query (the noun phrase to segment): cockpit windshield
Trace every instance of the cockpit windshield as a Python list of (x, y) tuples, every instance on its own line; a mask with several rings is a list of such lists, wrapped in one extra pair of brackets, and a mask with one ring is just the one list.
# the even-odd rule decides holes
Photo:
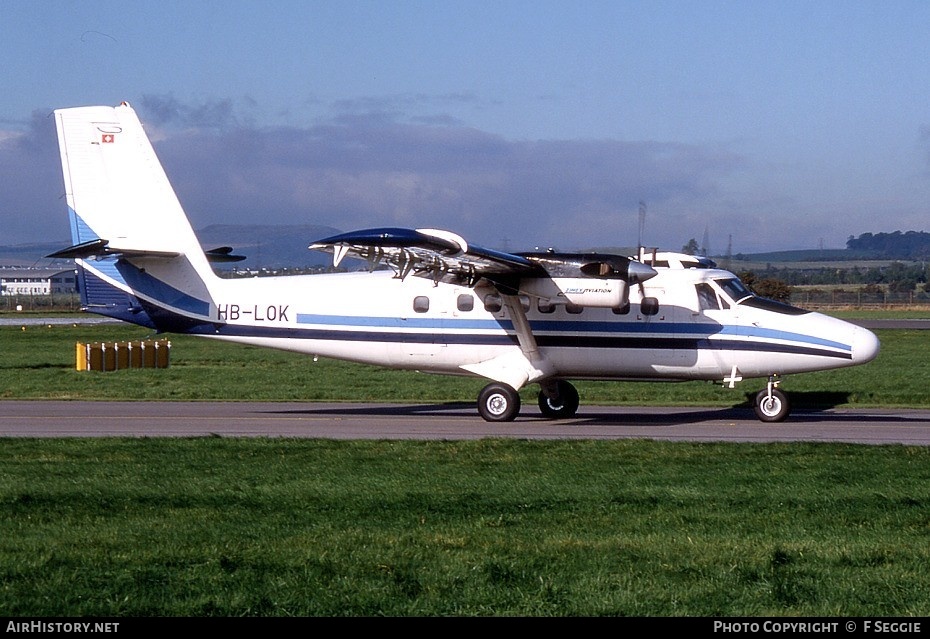
[(715, 281), (720, 287), (731, 299), (735, 303), (739, 303), (749, 297), (753, 297), (753, 293), (736, 277), (731, 279), (717, 279)]
[(795, 307), (785, 303), (769, 299), (756, 296), (737, 278), (716, 279), (715, 281), (719, 287), (737, 304), (743, 304), (765, 310), (772, 311), (788, 315), (799, 315), (808, 313), (809, 311)]

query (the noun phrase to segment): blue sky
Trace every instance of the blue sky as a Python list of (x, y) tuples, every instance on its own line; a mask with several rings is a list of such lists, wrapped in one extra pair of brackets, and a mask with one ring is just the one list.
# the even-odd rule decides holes
[(8, 0), (0, 4), (0, 245), (68, 238), (52, 108), (130, 101), (141, 115), (195, 228), (222, 223), (324, 224), (343, 230), (379, 226), (445, 227), (481, 244), (518, 250), (550, 245), (565, 250), (637, 244), (639, 202), (647, 203), (644, 243), (674, 250), (706, 233), (711, 253), (734, 252), (845, 246), (846, 238), (866, 232), (930, 229), (930, 2), (608, 1), (369, 1), (81, 2)]

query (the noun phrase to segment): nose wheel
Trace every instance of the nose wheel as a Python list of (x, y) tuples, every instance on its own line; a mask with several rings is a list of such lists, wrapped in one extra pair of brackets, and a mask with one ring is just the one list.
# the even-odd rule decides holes
[(770, 378), (767, 389), (759, 392), (756, 397), (755, 412), (757, 416), (761, 421), (771, 423), (784, 421), (788, 416), (790, 412), (790, 406), (786, 394), (776, 388), (778, 381), (774, 378)]

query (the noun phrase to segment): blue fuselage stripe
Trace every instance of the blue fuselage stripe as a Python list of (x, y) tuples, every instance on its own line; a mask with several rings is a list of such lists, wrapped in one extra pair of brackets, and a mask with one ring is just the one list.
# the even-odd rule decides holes
[[(220, 322), (209, 318), (210, 304), (180, 291), (126, 263), (109, 258), (94, 266), (107, 274), (131, 284), (134, 290), (159, 301), (161, 311), (154, 325), (176, 332), (234, 338), (268, 338), (373, 343), (496, 346), (519, 345), (511, 320), (420, 317), (338, 316), (296, 313), (297, 326), (265, 326)], [(708, 323), (554, 320), (534, 319), (529, 322), (539, 347), (601, 349), (743, 351), (802, 354), (843, 359), (852, 359), (852, 347), (846, 344), (800, 333), (749, 326)], [(150, 326), (152, 321), (143, 322), (131, 315), (119, 318)], [(203, 319), (178, 315), (173, 309), (181, 309)], [(169, 321), (173, 316), (184, 321), (176, 326)], [(137, 309), (124, 308), (125, 313), (138, 313)]]
[[(554, 334), (536, 334), (536, 340), (540, 347), (586, 348), (599, 349), (683, 350), (746, 351), (801, 354), (851, 359), (851, 348), (839, 351), (797, 343), (790, 344), (754, 339), (709, 338), (705, 336), (613, 335), (587, 335), (574, 333)], [(210, 324), (195, 328), (190, 332), (229, 337), (279, 338), (370, 343), (430, 344), (485, 346), (518, 345), (516, 335), (511, 332), (491, 334), (452, 332), (415, 332), (343, 330), (328, 328), (279, 328), (229, 324), (219, 325)]]
[[(740, 336), (756, 344), (776, 340), (798, 343), (817, 350), (830, 349), (851, 352), (851, 348), (848, 344), (793, 332), (746, 326), (703, 323), (640, 323), (617, 321), (579, 321), (539, 320), (535, 319), (530, 321), (531, 328), (541, 346), (547, 338), (568, 339), (572, 337), (582, 340), (674, 340), (692, 342), (714, 336), (721, 338)], [(511, 320), (469, 320), (458, 318), (425, 318), (417, 317), (401, 318), (316, 315), (297, 313), (297, 324), (328, 327), (377, 328), (391, 330), (404, 329), (442, 332), (441, 336), (436, 334), (428, 341), (449, 341), (449, 331), (504, 330), (510, 333), (514, 330)], [(728, 338), (727, 343), (739, 342)]]

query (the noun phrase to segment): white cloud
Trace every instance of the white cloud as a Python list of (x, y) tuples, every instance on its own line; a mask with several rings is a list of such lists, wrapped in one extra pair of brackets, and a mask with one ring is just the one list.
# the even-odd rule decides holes
[[(255, 128), (239, 126), (189, 130), (163, 138), (156, 146), (181, 198), (198, 226), (216, 223), (266, 222), (284, 224), (315, 222), (344, 229), (383, 226), (423, 226), (449, 228), (480, 244), (499, 245), (504, 237), (513, 249), (556, 244), (568, 249), (602, 244), (606, 233), (616, 239), (615, 244), (635, 245), (636, 212), (641, 199), (658, 209), (673, 202), (715, 197), (716, 183), (742, 163), (736, 156), (689, 145), (601, 140), (587, 141), (512, 141), (471, 128), (400, 123), (382, 114), (367, 116), (355, 115), (305, 128)], [(678, 232), (665, 232), (661, 236), (676, 248), (689, 239)]]

